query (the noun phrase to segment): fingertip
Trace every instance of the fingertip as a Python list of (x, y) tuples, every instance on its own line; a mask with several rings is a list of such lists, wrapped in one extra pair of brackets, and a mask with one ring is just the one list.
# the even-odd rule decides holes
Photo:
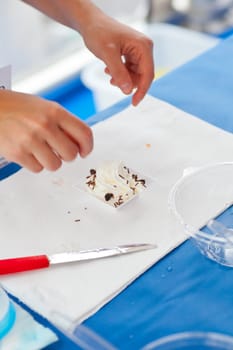
[(48, 166), (44, 167), (49, 171), (54, 172), (58, 170), (62, 165), (62, 160), (57, 158), (57, 160), (52, 162), (46, 165)]
[(82, 158), (86, 158), (92, 151), (94, 146), (93, 147), (93, 143), (86, 145), (85, 149), (81, 149), (79, 155), (80, 153), (80, 157)]
[(127, 82), (125, 83), (124, 83), (119, 86), (123, 93), (127, 94), (127, 95), (131, 93), (133, 89), (133, 87), (131, 83)]
[(93, 150), (94, 144), (93, 132), (92, 132), (91, 128), (87, 127), (85, 131), (85, 141), (80, 147), (79, 153), (82, 158), (84, 158), (88, 156), (91, 152)]
[(107, 66), (107, 70), (111, 76), (111, 84), (117, 86), (123, 93), (128, 95), (128, 94), (132, 93), (133, 87), (133, 82), (131, 78), (130, 74), (125, 64), (118, 58), (113, 61), (113, 57), (111, 61)]
[(88, 150), (90, 151), (86, 151), (80, 152), (80, 157), (84, 159), (85, 158), (92, 152), (92, 149)]
[(114, 86), (117, 86), (115, 80), (113, 78), (110, 80), (110, 84)]
[(141, 96), (137, 91), (132, 97), (132, 105), (135, 107), (139, 105), (139, 104), (142, 100), (144, 96), (145, 95)]
[(140, 102), (135, 102), (132, 98), (132, 105), (133, 107), (137, 107), (139, 103)]
[(27, 169), (36, 174), (37, 174), (43, 171), (44, 167), (40, 164), (35, 165), (30, 167), (31, 166), (27, 166)]
[(104, 70), (104, 71), (108, 76), (110, 73), (110, 72), (108, 68), (106, 67)]

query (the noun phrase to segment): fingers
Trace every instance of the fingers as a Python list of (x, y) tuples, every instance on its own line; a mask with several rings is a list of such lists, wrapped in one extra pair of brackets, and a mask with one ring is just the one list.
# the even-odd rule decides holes
[[(137, 106), (142, 100), (145, 96), (149, 88), (151, 83), (151, 79), (147, 78), (146, 77), (146, 76), (141, 75), (139, 78), (138, 84), (135, 92), (132, 97), (132, 102), (133, 106)], [(153, 75), (154, 77), (154, 74)]]
[(132, 104), (135, 106), (139, 104), (146, 94), (154, 78), (154, 64), (152, 58), (152, 56), (148, 54), (148, 55), (143, 56), (143, 59), (139, 62), (139, 66), (135, 68), (135, 66), (131, 67), (132, 70), (136, 76), (137, 83), (136, 86), (136, 91), (133, 95), (132, 100)]
[(43, 135), (43, 139), (37, 141), (34, 148), (31, 148), (36, 159), (45, 169), (52, 171), (57, 170), (62, 165), (62, 161), (73, 161), (79, 153), (83, 157), (87, 156), (91, 151), (93, 147), (93, 138), (91, 129), (82, 121), (71, 114), (60, 106), (57, 106), (57, 109), (51, 120), (55, 119), (55, 123), (51, 122), (46, 126), (46, 129), (40, 131), (40, 135)]
[[(64, 143), (62, 147), (63, 149), (58, 151), (62, 156), (67, 158), (71, 157), (71, 160), (74, 156), (75, 152), (79, 151), (80, 157), (85, 157), (92, 151), (93, 147), (93, 137), (91, 129), (83, 122), (79, 118), (75, 117), (70, 114), (67, 114), (67, 111), (63, 110), (63, 115), (59, 119), (59, 127), (62, 133), (62, 137), (66, 143)], [(68, 150), (68, 155), (64, 156), (63, 152), (67, 152)], [(60, 148), (57, 143), (56, 150)], [(65, 134), (68, 139), (65, 140)]]
[(79, 152), (79, 147), (77, 143), (73, 142), (64, 130), (63, 130), (57, 125), (55, 125), (54, 128), (53, 132), (49, 133), (51, 134), (47, 136), (47, 141), (49, 145), (52, 150), (56, 150), (55, 152), (59, 155), (60, 159), (64, 160), (65, 161), (70, 161), (74, 160), (77, 156)]
[[(79, 153), (83, 158), (90, 153), (93, 147), (93, 139), (91, 129), (84, 123), (57, 104), (54, 104), (50, 110), (49, 114), (39, 122), (37, 119), (38, 125), (34, 126), (34, 130), (31, 132), (31, 136), (26, 136), (23, 143), (24, 144), (25, 154), (29, 150), (34, 158), (41, 167), (51, 171), (55, 171), (62, 165), (62, 161), (69, 161), (74, 160)], [(34, 161), (30, 169), (37, 169)], [(25, 164), (25, 160), (20, 162)]]
[[(23, 135), (18, 145), (13, 147), (13, 145), (11, 146), (11, 150), (7, 152), (7, 159), (17, 163), (33, 172), (37, 173), (45, 169), (52, 171), (56, 170), (61, 166), (62, 162), (61, 158), (40, 136), (34, 135), (34, 138), (27, 135)], [(23, 134), (25, 131), (21, 130)]]
[(58, 154), (52, 150), (50, 146), (45, 142), (40, 142), (40, 144), (34, 151), (32, 147), (32, 151), (33, 155), (40, 165), (44, 168), (51, 171), (55, 171), (56, 170), (61, 166), (62, 162), (62, 161)]
[(131, 77), (127, 68), (121, 58), (120, 52), (118, 52), (113, 46), (112, 52), (108, 54), (107, 58), (105, 60), (107, 67), (105, 70), (106, 73), (111, 75), (113, 82), (114, 80), (114, 85), (118, 86), (122, 91), (122, 92), (126, 94), (130, 94), (132, 92), (133, 88), (133, 83)]
[[(139, 74), (136, 72), (140, 69), (136, 65), (132, 65), (129, 70), (131, 74), (133, 83), (133, 87), (131, 88), (135, 90), (135, 92), (132, 97), (132, 104), (135, 106), (139, 104), (145, 96), (154, 78), (154, 70), (153, 68), (149, 69), (146, 71)], [(114, 78), (111, 78), (110, 81), (111, 85), (118, 86), (118, 85)], [(110, 74), (109, 70), (106, 67), (105, 72), (106, 74)]]
[(12, 161), (19, 164), (23, 167), (35, 173), (37, 173), (41, 172), (44, 168), (45, 167), (41, 164), (39, 162), (34, 156), (35, 155), (31, 154), (25, 152), (21, 154), (16, 154), (18, 155), (14, 157), (14, 156), (9, 157), (8, 160)]
[[(124, 93), (131, 93), (135, 89), (132, 99), (132, 104), (135, 106), (139, 104), (146, 94), (154, 78), (153, 46), (153, 42), (148, 38), (144, 36), (139, 36), (136, 40), (132, 40), (129, 45), (128, 43), (124, 48), (123, 52), (124, 56), (124, 62), (121, 61), (121, 65), (125, 66), (124, 67), (124, 71), (122, 68), (121, 83), (121, 87), (119, 84), (119, 79), (120, 75), (117, 70), (115, 65), (115, 71), (110, 69), (110, 63), (105, 69), (105, 73), (111, 75), (110, 83), (121, 88)], [(129, 91), (122, 88), (122, 84), (124, 87), (123, 81), (127, 81), (129, 75), (131, 83)], [(128, 87), (127, 82), (125, 87)], [(114, 58), (114, 63), (116, 60)], [(126, 75), (125, 70), (127, 73)]]
[(90, 153), (93, 147), (93, 138), (91, 129), (86, 124), (63, 108), (58, 104), (35, 96), (14, 92), (7, 91), (1, 94), (0, 105), (0, 153), (7, 159), (23, 166), (34, 172), (39, 172), (44, 168), (53, 171), (59, 168), (63, 161), (70, 161), (76, 158), (79, 153), (83, 158)]

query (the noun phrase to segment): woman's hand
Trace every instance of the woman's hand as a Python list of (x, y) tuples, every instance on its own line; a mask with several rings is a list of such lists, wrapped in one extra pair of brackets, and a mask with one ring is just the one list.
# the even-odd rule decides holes
[(0, 93), (0, 154), (10, 161), (16, 162), (34, 172), (40, 172), (43, 168), (53, 171), (58, 169), (61, 165), (63, 161), (70, 161), (76, 158), (79, 153), (82, 158), (91, 152), (93, 145), (92, 131), (87, 125), (60, 106), (59, 104), (34, 96), (16, 92), (1, 90)]
[(117, 86), (126, 94), (131, 94), (135, 88), (132, 100), (133, 105), (137, 105), (142, 100), (149, 88), (154, 78), (153, 48), (153, 44), (151, 40), (143, 34), (129, 27), (124, 25), (100, 12), (92, 18), (89, 18), (88, 25), (86, 21), (81, 32), (86, 45), (92, 53), (103, 61), (106, 65), (105, 72), (111, 76), (110, 84)]
[(90, 0), (49, 0), (24, 0), (44, 13), (59, 22), (79, 32), (82, 36), (87, 47), (92, 53), (106, 64), (105, 72), (111, 76), (110, 82), (121, 89), (125, 94), (129, 94), (134, 91), (132, 102), (135, 106), (142, 100), (149, 88), (154, 78), (153, 48), (153, 44), (152, 40), (143, 34), (127, 26), (108, 16), (102, 11)]

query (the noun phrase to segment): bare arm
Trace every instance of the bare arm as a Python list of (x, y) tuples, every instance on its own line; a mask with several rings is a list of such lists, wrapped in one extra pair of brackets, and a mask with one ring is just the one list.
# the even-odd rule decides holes
[(22, 0), (25, 2), (42, 12), (56, 21), (62, 24), (80, 32), (82, 35), (82, 29), (88, 25), (88, 22), (97, 17), (103, 15), (101, 10), (96, 7), (91, 1), (87, 0), (48, 0)]
[[(11, 91), (0, 91), (0, 154), (4, 156), (9, 160), (14, 161), (34, 172), (38, 172), (45, 168), (49, 170), (55, 170), (59, 168), (63, 161), (70, 161), (76, 158), (78, 154), (83, 157), (91, 152), (93, 145), (92, 131), (86, 124), (56, 103), (42, 99), (38, 97)], [(88, 49), (106, 64), (105, 72), (110, 75), (110, 83), (119, 87), (124, 93), (129, 94), (135, 89), (132, 99), (133, 105), (137, 105), (144, 97), (153, 79), (154, 71), (152, 48), (152, 41), (143, 34), (138, 32), (106, 15), (88, 0), (24, 0), (29, 4), (61, 23), (80, 32)]]
[(151, 40), (143, 34), (113, 19), (105, 14), (89, 0), (24, 0), (26, 2), (57, 21), (79, 32), (82, 36), (87, 47), (93, 54), (104, 62), (106, 66), (105, 72), (110, 75), (110, 83), (120, 88), (126, 94), (131, 94), (135, 88), (132, 100), (133, 105), (137, 105), (144, 97), (154, 77), (153, 50), (153, 44)]

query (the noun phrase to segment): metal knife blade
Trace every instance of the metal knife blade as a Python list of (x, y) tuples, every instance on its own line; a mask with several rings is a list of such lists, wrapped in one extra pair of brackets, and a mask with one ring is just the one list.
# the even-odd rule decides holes
[(20, 257), (14, 258), (4, 259), (0, 259), (0, 275), (2, 275), (32, 270), (51, 267), (50, 265), (83, 261), (91, 260), (132, 253), (140, 251), (152, 249), (157, 248), (155, 244), (140, 243), (134, 244), (122, 245), (110, 248), (101, 248), (89, 250), (77, 251), (65, 252), (46, 256), (45, 254), (41, 255)]
[(75, 252), (76, 251), (73, 252), (59, 253), (48, 256), (50, 264), (55, 264), (71, 262), (80, 261), (91, 260), (110, 257), (119, 255), (132, 253), (145, 250), (153, 249), (157, 247), (157, 246), (153, 244), (139, 243), (140, 244), (136, 244), (122, 245), (111, 248), (101, 248), (90, 250), (86, 250)]

